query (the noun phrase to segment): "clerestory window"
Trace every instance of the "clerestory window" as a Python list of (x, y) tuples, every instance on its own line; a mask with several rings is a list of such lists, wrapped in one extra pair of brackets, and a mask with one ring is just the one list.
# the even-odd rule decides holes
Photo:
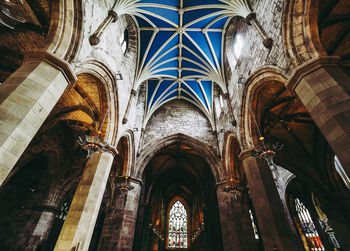
[(239, 34), (236, 34), (234, 37), (234, 44), (233, 42), (234, 53), (235, 59), (238, 60), (240, 56), (244, 45), (244, 41), (243, 37)]
[(123, 33), (121, 34), (119, 42), (123, 53), (125, 54), (126, 50), (127, 52), (129, 39), (128, 37), (129, 37), (128, 29), (125, 29)]
[(168, 248), (184, 248), (184, 249), (188, 247), (187, 221), (187, 214), (186, 210), (184, 206), (180, 201), (176, 201), (172, 206), (169, 212), (169, 216), (168, 220), (169, 224), (168, 241)]

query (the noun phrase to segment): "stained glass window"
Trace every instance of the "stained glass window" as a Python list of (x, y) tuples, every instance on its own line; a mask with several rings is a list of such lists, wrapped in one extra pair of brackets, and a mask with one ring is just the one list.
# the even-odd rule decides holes
[(295, 205), (297, 214), (299, 219), (303, 234), (305, 235), (307, 243), (311, 250), (316, 251), (321, 251), (325, 250), (321, 240), (313, 222), (310, 214), (308, 210), (301, 201), (297, 198), (295, 200)]
[(65, 201), (62, 206), (59, 214), (55, 216), (58, 218), (59, 218), (59, 219), (64, 221), (65, 220), (68, 213), (69, 208), (70, 206), (70, 202), (66, 201)]
[(187, 248), (188, 244), (187, 243), (187, 214), (186, 210), (184, 206), (180, 201), (176, 201), (171, 208), (169, 214), (169, 222), (168, 243), (168, 247), (171, 248)]
[(258, 240), (259, 238), (258, 230), (256, 224), (255, 225), (255, 220), (252, 210), (249, 210), (249, 213), (250, 217), (253, 230), (254, 234), (254, 238)]

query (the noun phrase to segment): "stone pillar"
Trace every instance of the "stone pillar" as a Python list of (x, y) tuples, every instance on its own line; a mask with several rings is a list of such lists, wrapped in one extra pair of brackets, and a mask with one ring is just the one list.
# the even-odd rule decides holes
[(280, 251), (285, 250), (302, 250), (300, 244), (290, 228), (285, 212), (270, 170), (264, 160), (256, 159), (250, 155), (250, 150), (241, 151), (240, 160), (242, 161), (248, 184), (250, 193), (258, 224), (263, 244), (265, 250), (276, 250)]
[(338, 196), (337, 200), (333, 200), (326, 205), (322, 206), (322, 208), (326, 214), (328, 218), (330, 224), (333, 229), (334, 229), (336, 238), (340, 245), (342, 251), (343, 250), (350, 250), (350, 229), (349, 212), (342, 206), (340, 200), (342, 200)]
[(134, 187), (133, 190), (127, 192), (124, 196), (120, 193), (117, 203), (118, 203), (117, 207), (111, 210), (106, 217), (102, 232), (99, 246), (99, 250), (123, 251), (132, 250), (135, 230), (138, 210), (138, 206), (140, 197), (141, 189), (140, 183), (131, 179), (129, 184)]
[(217, 188), (217, 198), (219, 207), (219, 211), (221, 227), (223, 246), (224, 250), (227, 251), (237, 250), (237, 251), (241, 250), (240, 243), (237, 232), (237, 223), (235, 220), (235, 216), (233, 211), (232, 198), (232, 194), (225, 192), (224, 189), (226, 183), (222, 183)]
[(62, 191), (55, 189), (49, 193), (47, 198), (43, 201), (40, 207), (41, 213), (40, 217), (37, 223), (26, 247), (25, 251), (33, 250), (37, 250), (44, 247), (48, 238), (52, 227), (56, 218), (56, 215), (60, 212), (60, 208), (59, 204), (62, 198)]
[(338, 57), (320, 57), (312, 60), (300, 66), (295, 69), (286, 84), (289, 89), (297, 95), (311, 116), (330, 146), (337, 155), (346, 173), (350, 178), (350, 83), (350, 78), (341, 68)]
[(27, 251), (38, 250), (44, 246), (50, 233), (51, 229), (56, 218), (56, 217), (58, 210), (57, 208), (47, 207), (42, 207), (42, 210), (41, 215), (37, 224), (36, 225), (28, 244), (24, 250)]
[(67, 86), (77, 80), (70, 67), (69, 64), (52, 54), (43, 52), (28, 55), (22, 66), (13, 73), (4, 83), (0, 85), (0, 185), (2, 184), (20, 157), (55, 105), (63, 93)]
[(70, 250), (76, 248), (80, 251), (84, 251), (88, 250), (91, 239), (98, 214), (113, 161), (113, 154), (106, 152), (102, 153), (95, 153), (92, 158), (88, 160), (83, 174), (75, 194), (65, 221), (54, 250)]

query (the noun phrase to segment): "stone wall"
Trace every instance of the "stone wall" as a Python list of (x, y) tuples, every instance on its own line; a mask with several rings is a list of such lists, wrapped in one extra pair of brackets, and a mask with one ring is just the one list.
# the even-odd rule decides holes
[(215, 149), (217, 149), (217, 142), (209, 121), (205, 116), (198, 108), (186, 101), (180, 99), (171, 101), (160, 107), (151, 117), (145, 129), (143, 148), (155, 144), (159, 140), (171, 135), (181, 133), (199, 140), (211, 146)]
[[(107, 15), (109, 9), (113, 2), (100, 0), (98, 1), (84, 1), (84, 16), (89, 18), (83, 18), (83, 32), (82, 43), (77, 57), (74, 61), (72, 66), (75, 68), (75, 72), (80, 73), (89, 70), (84, 68), (84, 63), (95, 60), (104, 64), (111, 71), (114, 76), (121, 72), (123, 80), (117, 80), (117, 90), (118, 102), (117, 106), (119, 107), (118, 118), (119, 123), (118, 128), (118, 134), (117, 138), (121, 138), (125, 133), (126, 131), (131, 129), (134, 123), (130, 117), (127, 124), (121, 124), (127, 107), (133, 85), (134, 76), (136, 71), (137, 52), (136, 43), (136, 31), (129, 28), (135, 28), (132, 18), (129, 16), (122, 15), (118, 18), (117, 22), (109, 24), (101, 36), (99, 44), (94, 46), (90, 45), (89, 40), (89, 36), (93, 34)], [(119, 40), (127, 26), (129, 29), (129, 45), (127, 50), (124, 55)]]
[[(271, 50), (264, 47), (262, 39), (254, 28), (246, 23), (242, 18), (235, 18), (227, 29), (225, 50), (226, 64), (225, 68), (229, 97), (232, 105), (235, 118), (237, 121), (237, 126), (233, 130), (240, 140), (240, 133), (239, 129), (241, 112), (241, 108), (244, 83), (248, 78), (252, 74), (258, 69), (270, 65), (276, 66), (280, 68), (288, 74), (290, 70), (290, 63), (286, 58), (283, 47), (282, 33), (283, 0), (251, 0), (252, 9), (256, 14), (256, 18), (266, 32), (268, 36), (273, 39), (273, 46)], [(232, 49), (233, 44), (232, 37), (236, 31), (244, 36), (244, 45), (240, 57), (236, 61)], [(232, 130), (232, 128), (228, 128), (226, 122), (227, 116), (222, 113), (217, 120), (218, 136), (220, 144), (223, 144), (223, 136), (226, 131)], [(226, 108), (224, 113), (229, 113), (229, 109)], [(239, 27), (237, 30), (235, 26)]]

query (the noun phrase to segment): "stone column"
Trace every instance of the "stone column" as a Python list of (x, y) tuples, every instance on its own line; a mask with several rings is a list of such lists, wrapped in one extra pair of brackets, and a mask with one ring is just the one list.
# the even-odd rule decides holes
[(84, 251), (88, 250), (91, 239), (98, 214), (113, 161), (113, 154), (106, 152), (102, 153), (95, 153), (92, 158), (88, 160), (83, 174), (73, 199), (67, 216), (54, 250), (71, 250), (75, 248), (80, 251)]
[(350, 233), (350, 221), (349, 212), (342, 206), (340, 200), (341, 202), (341, 196), (336, 196), (337, 200), (333, 200), (327, 204), (323, 206), (322, 207), (328, 218), (330, 224), (333, 229), (334, 229), (336, 238), (340, 245), (342, 251), (343, 250), (350, 250), (350, 237), (349, 239)]
[(58, 208), (46, 207), (42, 206), (42, 210), (41, 215), (37, 224), (36, 225), (28, 244), (24, 250), (27, 251), (38, 250), (38, 248), (42, 248), (45, 244), (49, 235), (54, 222), (56, 218), (57, 213), (59, 209)]
[(55, 190), (50, 192), (48, 196), (42, 203), (40, 207), (41, 213), (40, 217), (35, 227), (28, 244), (25, 249), (25, 251), (34, 250), (39, 250), (37, 249), (45, 247), (48, 238), (57, 215), (60, 211), (60, 203), (63, 195), (62, 192), (63, 191)]
[(63, 93), (67, 86), (77, 80), (68, 63), (64, 61), (52, 54), (44, 52), (40, 52), (27, 56), (22, 66), (9, 77), (4, 83), (0, 85), (0, 185), (2, 184), (20, 157), (55, 105)]
[(250, 150), (246, 150), (241, 152), (239, 157), (242, 162), (248, 183), (249, 189), (259, 228), (263, 244), (265, 250), (276, 250), (280, 251), (285, 250), (302, 250), (300, 244), (290, 228), (285, 212), (270, 170), (264, 160), (253, 158), (250, 154)]
[(223, 246), (224, 250), (227, 251), (237, 250), (237, 251), (241, 250), (240, 243), (237, 232), (237, 223), (235, 220), (235, 216), (233, 211), (232, 198), (232, 194), (225, 192), (224, 188), (226, 184), (225, 182), (217, 187), (217, 198), (219, 207), (219, 211), (221, 227)]
[(111, 210), (106, 217), (102, 232), (99, 246), (99, 250), (114, 251), (132, 251), (135, 230), (141, 189), (140, 182), (131, 179), (130, 184), (133, 188), (133, 190), (129, 191), (124, 195), (120, 194), (117, 203), (117, 207)]
[(341, 69), (339, 57), (320, 57), (312, 60), (300, 66), (295, 69), (286, 84), (289, 89), (297, 95), (313, 119), (315, 123), (327, 141), (330, 146), (337, 155), (346, 173), (350, 178), (350, 83), (350, 77)]

